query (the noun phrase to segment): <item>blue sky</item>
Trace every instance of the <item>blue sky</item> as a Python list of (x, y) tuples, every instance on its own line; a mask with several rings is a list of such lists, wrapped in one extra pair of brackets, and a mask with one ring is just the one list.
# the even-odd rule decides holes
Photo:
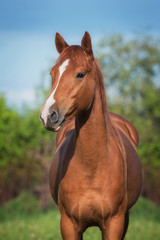
[(160, 34), (160, 13), (159, 15), (160, 4), (160, 0), (93, 0), (80, 0), (82, 1), (70, 0), (67, 1), (63, 0), (58, 1), (50, 0), (1, 0), (0, 3), (0, 92), (5, 92), (10, 104), (14, 103), (20, 106), (23, 101), (25, 101), (32, 105), (35, 98), (35, 88), (40, 82), (42, 77), (42, 73), (54, 64), (54, 59), (58, 57), (54, 44), (54, 36), (57, 31), (62, 34), (66, 41), (70, 44), (79, 44), (83, 35), (86, 30), (90, 32), (93, 42), (93, 47), (95, 46), (95, 42), (102, 36), (106, 34), (117, 33), (121, 33), (125, 35), (130, 34), (134, 31), (145, 31), (149, 26), (151, 34)]

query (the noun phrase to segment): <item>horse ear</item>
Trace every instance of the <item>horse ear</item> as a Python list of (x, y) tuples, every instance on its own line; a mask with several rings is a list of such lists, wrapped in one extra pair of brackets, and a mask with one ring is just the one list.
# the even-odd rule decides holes
[(88, 32), (86, 31), (82, 39), (81, 44), (82, 49), (89, 55), (93, 54), (92, 53), (92, 47), (91, 38)]
[(65, 48), (69, 46), (65, 41), (61, 35), (57, 32), (55, 36), (55, 42), (56, 48), (59, 53), (61, 53), (64, 49)]

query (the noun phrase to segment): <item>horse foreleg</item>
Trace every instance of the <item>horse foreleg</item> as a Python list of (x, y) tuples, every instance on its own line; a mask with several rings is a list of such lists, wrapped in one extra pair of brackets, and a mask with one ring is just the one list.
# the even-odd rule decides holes
[(82, 240), (83, 238), (82, 239), (82, 234), (77, 231), (76, 230), (71, 219), (63, 212), (61, 215), (61, 232), (63, 240)]
[(106, 240), (119, 240), (123, 239), (122, 236), (123, 236), (124, 228), (125, 217), (123, 213), (123, 215), (118, 215), (118, 214), (114, 216), (107, 220), (109, 221), (106, 222), (106, 226), (103, 228), (102, 233), (103, 238), (101, 239)]

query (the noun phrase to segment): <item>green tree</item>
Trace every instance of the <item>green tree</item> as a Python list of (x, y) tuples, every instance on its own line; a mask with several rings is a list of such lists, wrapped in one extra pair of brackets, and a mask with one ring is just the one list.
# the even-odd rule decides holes
[(1, 203), (15, 196), (21, 192), (21, 190), (29, 189), (33, 188), (38, 181), (40, 182), (48, 173), (45, 172), (48, 170), (48, 159), (50, 160), (54, 154), (55, 138), (55, 134), (52, 134), (46, 131), (42, 125), (39, 120), (39, 113), (40, 109), (38, 106), (36, 110), (26, 109), (23, 115), (20, 114), (16, 111), (8, 107), (6, 103), (5, 99), (2, 95), (0, 98), (0, 110), (1, 114), (0, 121), (0, 184), (0, 195)]

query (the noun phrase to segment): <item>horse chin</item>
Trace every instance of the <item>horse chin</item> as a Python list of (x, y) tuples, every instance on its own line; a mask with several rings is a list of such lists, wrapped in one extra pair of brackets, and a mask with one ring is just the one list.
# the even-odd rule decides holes
[(62, 125), (59, 126), (55, 128), (53, 127), (45, 126), (45, 127), (48, 131), (57, 132), (61, 129)]

